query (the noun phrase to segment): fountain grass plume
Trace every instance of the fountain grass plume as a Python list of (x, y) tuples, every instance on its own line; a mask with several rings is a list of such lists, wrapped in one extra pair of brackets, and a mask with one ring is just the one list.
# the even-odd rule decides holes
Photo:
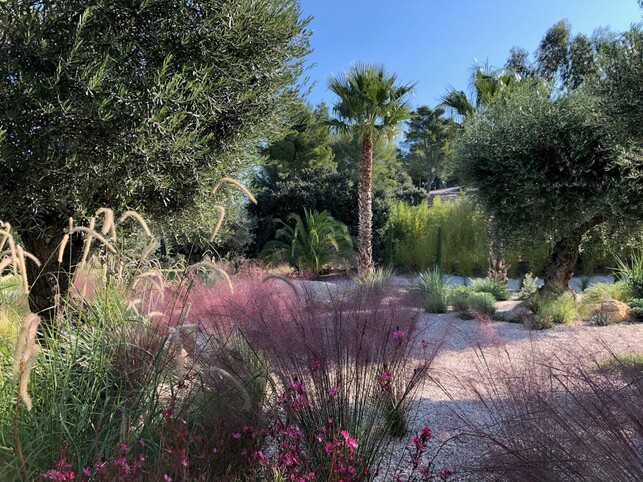
[(83, 267), (85, 264), (89, 255), (90, 250), (93, 237), (91, 233), (95, 231), (95, 218), (91, 217), (88, 229), (89, 231), (84, 244), (83, 250), (83, 254), (79, 266)]
[(228, 177), (223, 177), (215, 184), (211, 192), (214, 197), (219, 188), (223, 183), (228, 183), (237, 186), (243, 193), (247, 195), (250, 200), (255, 204), (257, 204), (256, 200), (252, 194), (243, 184), (236, 180)]
[(95, 216), (103, 215), (104, 219), (103, 224), (100, 232), (104, 235), (111, 233), (113, 239), (116, 240), (116, 232), (114, 218), (114, 213), (112, 209), (105, 207), (100, 207), (96, 212)]
[(148, 237), (152, 237), (152, 234), (147, 224), (141, 215), (134, 211), (125, 211), (119, 219), (119, 223), (122, 223), (128, 219), (132, 218), (137, 221)]
[(226, 282), (228, 286), (231, 293), (233, 293), (234, 289), (230, 278), (228, 274), (222, 269), (217, 266), (213, 263), (209, 261), (202, 261), (189, 266), (186, 270), (186, 274), (192, 273), (198, 270), (203, 269), (213, 272), (217, 274), (223, 278)]
[[(25, 294), (29, 292), (29, 286), (26, 268), (26, 259), (29, 259), (39, 267), (41, 266), (40, 261), (33, 255), (25, 250), (19, 245), (15, 241), (11, 232), (11, 224), (0, 222), (0, 226), (4, 227), (0, 231), (3, 235), (0, 245), (0, 273), (11, 265), (15, 274), (19, 274)], [(9, 249), (2, 251), (6, 243)], [(0, 281), (4, 281), (8, 277), (0, 277)]]
[(40, 323), (40, 317), (34, 314), (29, 314), (25, 319), (18, 335), (14, 354), (13, 373), (14, 377), (20, 376), (19, 381), (19, 397), (25, 405), (29, 412), (32, 407), (32, 402), (27, 389), (31, 372), (35, 358), (40, 350), (40, 346), (36, 343), (36, 338), (38, 327)]
[[(255, 204), (258, 203), (252, 194), (243, 184), (236, 180), (228, 177), (222, 177), (214, 186), (211, 192), (212, 196), (214, 196), (220, 187), (225, 183), (231, 184), (237, 187)], [(225, 207), (220, 205), (215, 205), (213, 208), (217, 210), (218, 216), (217, 221), (212, 231), (209, 242), (214, 242), (223, 222), (226, 212)]]
[(220, 229), (224, 219), (226, 212), (225, 207), (220, 205), (213, 206), (218, 211), (218, 216), (217, 221), (213, 229), (210, 237), (209, 242), (214, 242), (217, 234)]

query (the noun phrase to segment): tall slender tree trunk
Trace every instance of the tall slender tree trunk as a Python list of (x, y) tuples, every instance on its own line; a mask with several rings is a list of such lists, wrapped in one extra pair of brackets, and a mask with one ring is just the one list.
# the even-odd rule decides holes
[(425, 184), (425, 188), (427, 199), (427, 203), (429, 207), (433, 205), (434, 195), (430, 195), (431, 187), (437, 176), (437, 173), (433, 169), (429, 169), (427, 175), (427, 179)]
[(358, 234), (358, 277), (365, 277), (372, 269), (373, 265), (372, 254), (372, 175), (373, 141), (371, 134), (366, 134), (362, 137), (361, 144), (358, 179), (358, 211), (359, 215)]
[(507, 274), (508, 266), (505, 261), (504, 256), (505, 255), (504, 244), (497, 234), (495, 227), (495, 215), (492, 213), (487, 216), (486, 222), (488, 245), (488, 268), (487, 277), (491, 279), (496, 279), (503, 282), (507, 282), (508, 278)]

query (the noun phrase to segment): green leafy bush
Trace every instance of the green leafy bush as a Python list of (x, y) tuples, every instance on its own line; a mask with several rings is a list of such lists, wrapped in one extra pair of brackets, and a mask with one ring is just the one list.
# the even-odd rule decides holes
[(632, 292), (630, 287), (623, 281), (619, 281), (614, 283), (598, 283), (588, 287), (582, 294), (581, 305), (584, 309), (590, 310), (596, 307), (606, 300), (612, 299), (627, 303), (632, 299)]
[(556, 324), (564, 324), (572, 322), (581, 318), (582, 309), (576, 301), (572, 293), (566, 292), (557, 297), (547, 294), (542, 294), (538, 293), (527, 300), (526, 305), (534, 314), (541, 318), (551, 318), (551, 321)]
[(483, 279), (475, 279), (472, 284), (473, 291), (490, 293), (496, 301), (503, 301), (507, 300), (511, 297), (511, 293), (508, 287), (508, 283), (498, 279), (487, 278)]
[(629, 263), (618, 257), (616, 259), (617, 263), (617, 267), (614, 271), (616, 276), (624, 282), (629, 287), (634, 298), (643, 298), (643, 249), (632, 255)]
[(538, 285), (536, 280), (531, 273), (526, 273), (521, 280), (521, 285), (518, 297), (521, 300), (526, 300), (537, 293), (538, 289)]
[(351, 263), (354, 257), (353, 241), (345, 224), (338, 221), (331, 216), (328, 211), (317, 212), (304, 209), (304, 216), (303, 220), (298, 214), (293, 213), (288, 216), (288, 221), (295, 221), (294, 227), (280, 220), (276, 220), (283, 226), (276, 233), (276, 239), (266, 244), (262, 252), (262, 256), (269, 264), (285, 260), (303, 272), (317, 276), (334, 266), (345, 266)]
[(635, 321), (639, 322), (643, 322), (643, 298), (636, 298), (630, 301), (629, 305), (632, 311)]
[(419, 273), (413, 281), (413, 288), (421, 297), (424, 308), (429, 312), (434, 313), (442, 313), (446, 312), (448, 307), (447, 300), (449, 291), (448, 284), (448, 278), (444, 278), (439, 268), (437, 267)]
[(358, 277), (357, 282), (360, 287), (372, 290), (381, 290), (390, 284), (392, 278), (396, 271), (390, 266), (385, 267), (377, 267), (369, 272), (365, 277), (359, 278)]
[(494, 316), (496, 312), (495, 305), (496, 300), (491, 293), (485, 292), (475, 292), (471, 287), (458, 286), (450, 289), (449, 296), (449, 303), (462, 319), (471, 319), (475, 317), (476, 313), (480, 313), (490, 316)]

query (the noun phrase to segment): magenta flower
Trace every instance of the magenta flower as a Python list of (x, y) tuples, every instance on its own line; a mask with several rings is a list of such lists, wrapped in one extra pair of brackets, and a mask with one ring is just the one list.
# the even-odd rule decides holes
[(449, 476), (453, 475), (453, 473), (451, 470), (445, 469), (441, 471), (439, 475), (442, 480), (446, 480)]
[(351, 453), (356, 449), (358, 445), (356, 439), (352, 437), (348, 431), (342, 431), (339, 433), (343, 436), (345, 444), (349, 447), (350, 454)]
[(425, 349), (428, 347), (428, 343), (424, 340), (422, 340), (422, 348)]
[(163, 481), (166, 482), (171, 482), (172, 480), (172, 476), (171, 478), (168, 474), (164, 474), (163, 477)]
[(404, 340), (405, 336), (405, 332), (404, 331), (399, 329), (399, 326), (396, 331), (393, 332), (393, 338), (397, 340)]
[(305, 388), (304, 383), (295, 378), (291, 384), (291, 388), (298, 394), (302, 394), (305, 392)]
[(426, 426), (424, 426), (421, 431), (421, 433), (420, 435), (423, 441), (426, 442), (431, 437), (432, 433), (430, 428)]
[(341, 391), (341, 388), (338, 386), (336, 386), (329, 389), (328, 394), (329, 398), (332, 399)]
[(233, 439), (240, 439), (241, 435), (240, 433), (235, 432), (234, 431), (231, 435)]
[(381, 389), (384, 391), (390, 391), (391, 389), (391, 382), (393, 375), (391, 372), (383, 372), (382, 374), (378, 375), (377, 380), (380, 385)]

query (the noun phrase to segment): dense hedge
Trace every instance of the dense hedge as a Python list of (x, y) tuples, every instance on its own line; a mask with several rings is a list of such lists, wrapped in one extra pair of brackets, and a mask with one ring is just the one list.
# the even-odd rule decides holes
[[(275, 182), (264, 182), (255, 192), (257, 204), (248, 206), (249, 213), (256, 218), (256, 226), (254, 232), (254, 239), (248, 254), (254, 257), (268, 241), (273, 240), (276, 231), (274, 220), (278, 218), (285, 220), (291, 212), (304, 216), (304, 208), (320, 211), (327, 210), (336, 219), (347, 225), (352, 236), (357, 236), (358, 222), (357, 197), (357, 186), (350, 178), (327, 167), (304, 169), (300, 174), (294, 174)], [(390, 211), (389, 203), (385, 192), (375, 188), (373, 202), (373, 226), (374, 238), (373, 242), (374, 258), (382, 259), (385, 241), (385, 233)]]

